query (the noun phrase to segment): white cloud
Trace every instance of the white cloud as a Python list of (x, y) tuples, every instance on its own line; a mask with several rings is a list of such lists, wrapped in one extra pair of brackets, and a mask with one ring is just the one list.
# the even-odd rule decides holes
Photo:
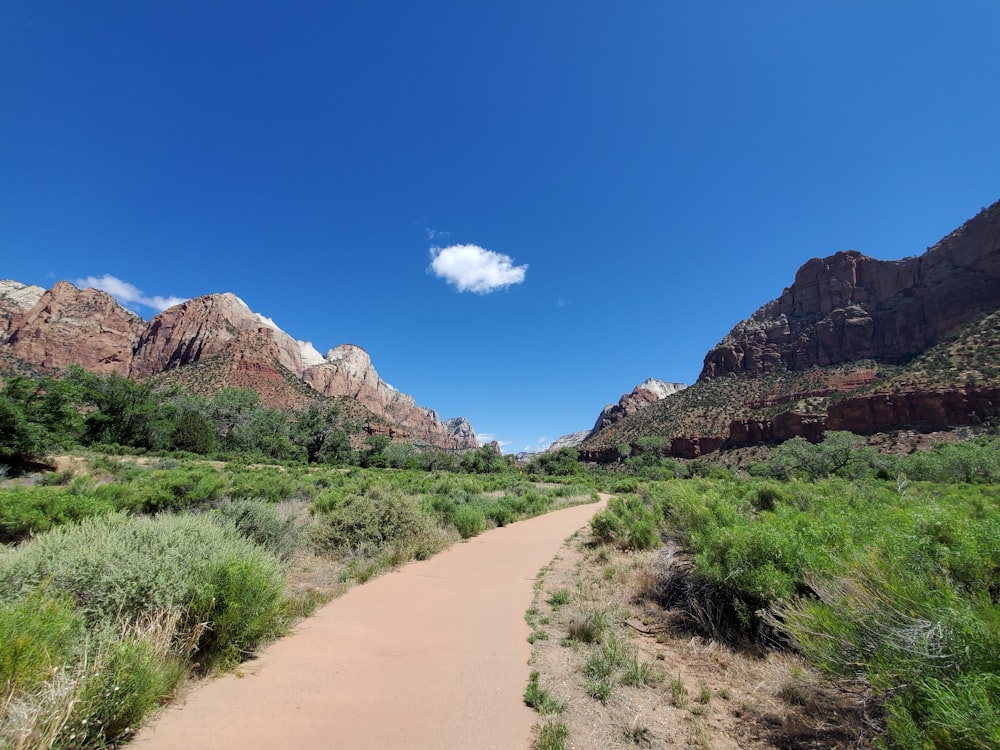
[(105, 273), (102, 277), (89, 276), (75, 281), (76, 287), (85, 288), (89, 287), (107, 292), (123, 305), (136, 304), (153, 309), (160, 312), (172, 306), (186, 301), (186, 299), (174, 296), (164, 297), (158, 295), (149, 297), (132, 284)]
[(431, 270), (439, 277), (454, 285), (461, 292), (468, 291), (483, 294), (523, 282), (528, 265), (515, 266), (509, 256), (488, 250), (474, 244), (454, 245), (443, 248), (431, 247)]
[(428, 240), (435, 240), (438, 238), (442, 238), (449, 237), (452, 233), (447, 231), (437, 230), (427, 227), (425, 229)]

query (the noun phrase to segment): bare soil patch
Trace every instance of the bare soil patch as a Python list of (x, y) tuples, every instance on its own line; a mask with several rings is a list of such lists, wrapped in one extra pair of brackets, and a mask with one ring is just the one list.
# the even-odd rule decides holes
[[(580, 750), (639, 747), (762, 750), (766, 748), (842, 750), (867, 747), (873, 732), (865, 717), (867, 696), (828, 682), (796, 654), (780, 651), (753, 654), (681, 630), (670, 613), (641, 594), (651, 590), (658, 551), (626, 552), (590, 544), (589, 533), (581, 532), (566, 543), (558, 556), (538, 575), (532, 606), (526, 617), (533, 630), (531, 668), (539, 672), (539, 685), (565, 706), (560, 713), (543, 718), (539, 724), (564, 722), (569, 732), (564, 747)], [(596, 689), (587, 672), (599, 663), (604, 644), (583, 642), (569, 637), (571, 624), (580, 622), (596, 612), (608, 622), (603, 642), (617, 641), (625, 652), (634, 653), (647, 676), (639, 685), (620, 684), (625, 677), (618, 675), (605, 701), (593, 696)]]

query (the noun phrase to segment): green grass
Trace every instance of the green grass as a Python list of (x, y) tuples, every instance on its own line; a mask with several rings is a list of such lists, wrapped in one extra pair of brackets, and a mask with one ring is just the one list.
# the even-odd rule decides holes
[(569, 619), (567, 625), (568, 639), (583, 643), (598, 643), (604, 640), (610, 625), (607, 611), (589, 608), (573, 613)]
[(561, 589), (551, 592), (548, 598), (547, 602), (553, 610), (558, 611), (563, 606), (569, 603), (571, 599), (571, 595), (569, 591), (565, 589)]
[(642, 686), (654, 682), (654, 671), (651, 664), (641, 660), (636, 649), (617, 638), (612, 637), (591, 653), (584, 666), (584, 673), (586, 680), (586, 690), (590, 696), (605, 703), (618, 685)]
[(565, 743), (569, 735), (569, 729), (565, 723), (548, 720), (541, 725), (536, 730), (535, 746), (536, 750), (565, 750)]
[(566, 703), (554, 697), (551, 692), (539, 686), (539, 671), (532, 671), (528, 684), (524, 691), (523, 696), (524, 703), (537, 711), (543, 716), (560, 713), (566, 709)]

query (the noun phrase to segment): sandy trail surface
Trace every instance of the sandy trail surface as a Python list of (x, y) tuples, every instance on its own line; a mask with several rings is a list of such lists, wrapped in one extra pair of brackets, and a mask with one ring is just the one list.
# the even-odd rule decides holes
[(486, 532), (422, 562), (412, 563), (349, 591), (300, 624), (293, 634), (269, 646), (259, 657), (243, 665), (241, 671), (202, 684), (164, 712), (134, 740), (133, 746), (143, 750), (191, 748), (235, 749), (273, 748), (492, 748), (514, 750), (528, 747), (537, 715), (520, 699), (529, 675), (529, 629), (523, 617), (531, 602), (534, 577), (557, 553), (564, 540), (587, 523), (600, 506), (591, 504), (569, 508)]

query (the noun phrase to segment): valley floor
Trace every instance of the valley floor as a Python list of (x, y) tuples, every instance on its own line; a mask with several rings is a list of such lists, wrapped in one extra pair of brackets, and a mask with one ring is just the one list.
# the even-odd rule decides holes
[[(705, 750), (761, 750), (776, 748), (828, 750), (867, 747), (872, 728), (866, 725), (863, 694), (837, 688), (819, 677), (800, 656), (778, 651), (751, 654), (673, 627), (669, 613), (644, 597), (653, 587), (659, 550), (625, 552), (589, 544), (589, 529), (572, 537), (538, 576), (534, 600), (526, 618), (533, 627), (531, 669), (538, 671), (538, 686), (550, 696), (552, 709), (535, 725), (539, 749), (564, 747), (576, 750), (607, 750), (611, 748), (701, 748)], [(610, 642), (624, 656), (604, 702), (593, 695), (601, 690), (595, 679)], [(570, 629), (597, 613), (604, 624), (603, 645), (569, 637)], [(630, 669), (644, 678), (627, 685)], [(551, 738), (562, 734), (562, 744)]]

